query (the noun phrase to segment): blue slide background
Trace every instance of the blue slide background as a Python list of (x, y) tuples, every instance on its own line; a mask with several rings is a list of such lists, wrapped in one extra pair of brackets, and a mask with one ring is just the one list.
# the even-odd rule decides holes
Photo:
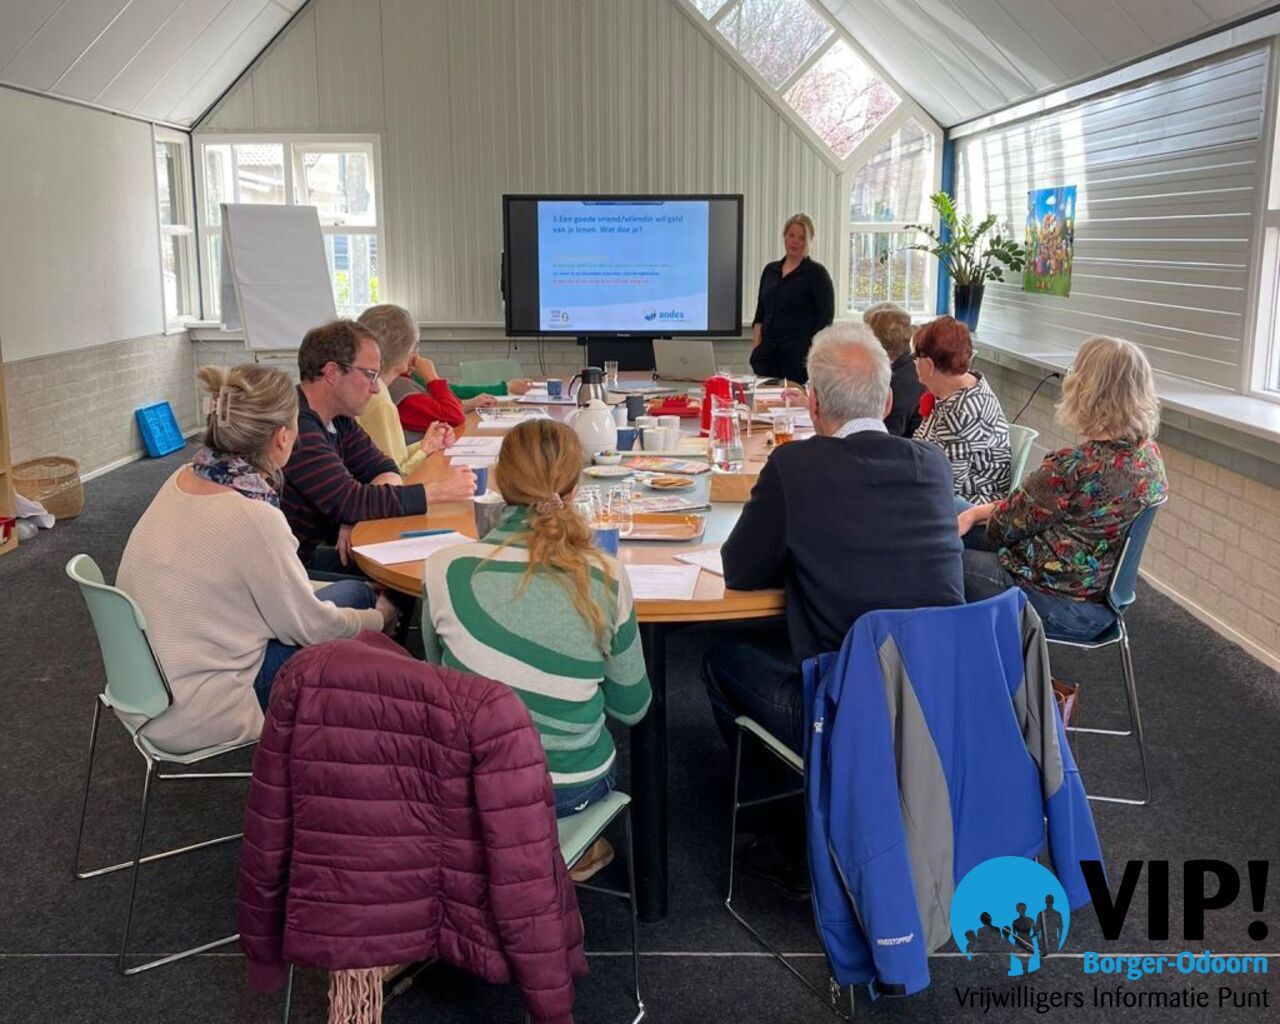
[(547, 330), (673, 332), (707, 330), (709, 209), (707, 201), (639, 202), (545, 201), (538, 202), (539, 293), (540, 328)]

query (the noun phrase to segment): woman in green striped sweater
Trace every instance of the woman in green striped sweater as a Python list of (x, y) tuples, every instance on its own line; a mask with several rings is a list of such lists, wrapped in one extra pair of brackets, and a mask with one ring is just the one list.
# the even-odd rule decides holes
[[(582, 450), (576, 435), (562, 423), (535, 419), (519, 424), (505, 436), (492, 477), (510, 509), (499, 527), (475, 543), (450, 547), (428, 557), (424, 571), (422, 628), (426, 660), (504, 682), (521, 695), (542, 738), (559, 817), (578, 812), (613, 789), (616, 751), (604, 717), (631, 725), (644, 716), (651, 698), (629, 583), (617, 562), (592, 546), (591, 530), (571, 506), (582, 464)], [(583, 859), (599, 869), (612, 855), (606, 844)]]

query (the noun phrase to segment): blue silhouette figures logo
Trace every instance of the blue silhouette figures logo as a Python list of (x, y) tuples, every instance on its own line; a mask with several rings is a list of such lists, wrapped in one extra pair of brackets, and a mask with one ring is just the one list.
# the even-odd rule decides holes
[(957, 887), (952, 900), (950, 916), (952, 934), (958, 948), (972, 961), (974, 954), (1007, 957), (1009, 977), (1028, 975), (1039, 969), (1043, 957), (1061, 950), (1069, 928), (1070, 912), (1065, 891), (1053, 873), (1032, 859), (1008, 856), (985, 860), (966, 874)]

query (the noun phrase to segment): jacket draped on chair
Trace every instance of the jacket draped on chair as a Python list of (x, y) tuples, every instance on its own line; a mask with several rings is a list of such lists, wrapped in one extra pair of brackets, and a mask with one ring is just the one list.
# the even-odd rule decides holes
[(287, 962), (335, 970), (378, 967), (439, 957), (494, 983), (514, 982), (522, 989), (532, 1018), (539, 1022), (571, 1022), (575, 978), (587, 973), (576, 897), (559, 851), (553, 797), (540, 740), (518, 695), (500, 683), (418, 662), (381, 634), (365, 633), (357, 638), (311, 646), (290, 659), (276, 680), (253, 768), (241, 858), (238, 919), (251, 985), (267, 990), (281, 986)]

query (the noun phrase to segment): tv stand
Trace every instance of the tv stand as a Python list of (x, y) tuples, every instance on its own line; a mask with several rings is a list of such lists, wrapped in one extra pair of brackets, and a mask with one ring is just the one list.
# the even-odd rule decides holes
[(655, 370), (655, 361), (652, 336), (621, 337), (615, 336), (579, 336), (578, 345), (585, 348), (585, 364), (602, 368), (606, 360), (617, 360), (620, 371)]

